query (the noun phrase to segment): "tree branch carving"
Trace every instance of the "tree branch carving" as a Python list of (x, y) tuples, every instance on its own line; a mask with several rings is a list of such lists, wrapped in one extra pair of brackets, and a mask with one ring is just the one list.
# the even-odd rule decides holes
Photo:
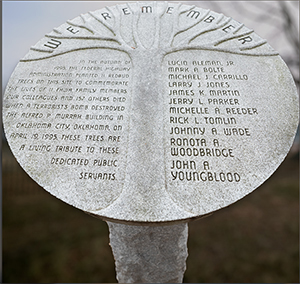
[[(136, 50), (157, 50), (162, 53), (169, 53), (173, 51), (188, 49), (195, 49), (214, 50), (242, 54), (273, 55), (278, 54), (269, 47), (256, 52), (256, 48), (266, 45), (266, 41), (255, 36), (255, 40), (244, 45), (239, 44), (239, 38), (255, 35), (253, 30), (248, 29), (242, 24), (232, 24), (230, 29), (223, 29), (233, 20), (229, 17), (225, 17), (223, 14), (211, 13), (211, 11), (198, 8), (195, 11), (195, 6), (184, 6), (181, 4), (168, 4), (168, 2), (155, 2), (146, 5), (139, 3), (128, 3), (105, 9), (87, 13), (66, 23), (75, 28), (76, 32), (72, 33), (63, 26), (54, 29), (51, 33), (46, 35), (46, 39), (51, 38), (59, 40), (70, 41), (68, 45), (61, 44), (58, 48), (48, 49), (40, 42), (35, 46), (30, 49), (41, 54), (32, 55), (31, 61), (35, 57), (40, 57), (44, 58), (65, 53), (82, 48), (111, 48), (129, 53), (130, 54)], [(145, 47), (141, 40), (140, 34), (144, 28), (139, 26), (141, 15), (145, 6), (148, 14), (149, 5), (151, 7), (151, 11), (150, 15), (154, 21), (153, 41), (151, 46)], [(123, 31), (122, 21), (125, 17), (131, 17), (131, 38), (124, 38)], [(171, 32), (166, 38), (162, 38), (162, 21), (166, 15), (172, 19), (166, 24), (171, 25)], [(201, 37), (218, 30), (222, 33), (216, 33), (217, 38), (205, 36), (206, 41), (201, 43)], [(226, 45), (226, 43), (235, 39), (235, 45)], [(180, 17), (184, 20), (184, 24), (180, 26)], [(79, 43), (78, 40), (86, 40), (86, 43)], [(103, 28), (107, 30), (106, 34), (103, 33)], [(210, 16), (213, 20), (207, 21)], [(71, 47), (73, 42), (74, 48)], [(109, 15), (106, 19), (105, 15)], [(132, 47), (132, 40), (134, 44)]]

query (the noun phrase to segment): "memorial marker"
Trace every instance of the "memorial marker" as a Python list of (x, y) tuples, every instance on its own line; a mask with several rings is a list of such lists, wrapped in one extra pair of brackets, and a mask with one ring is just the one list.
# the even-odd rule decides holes
[[(102, 219), (127, 225), (109, 223), (111, 233), (131, 237), (129, 231), (157, 231), (159, 241), (170, 240), (172, 227), (153, 228), (148, 225), (171, 225), (177, 232), (182, 244), (187, 242), (187, 223), (190, 219), (199, 218), (233, 203), (250, 193), (268, 179), (285, 158), (292, 144), (298, 123), (298, 96), (293, 79), (285, 63), (269, 44), (250, 29), (229, 17), (193, 6), (163, 2), (123, 3), (122, 4), (87, 13), (63, 24), (41, 39), (18, 64), (6, 88), (3, 106), (3, 119), (6, 136), (13, 153), (22, 167), (39, 185), (58, 198), (86, 212)], [(120, 282), (156, 282), (160, 278), (134, 277), (139, 272), (120, 272), (127, 264), (118, 264), (118, 237), (110, 236)], [(186, 249), (180, 249), (183, 254), (180, 275), (167, 279), (180, 282), (185, 268)]]

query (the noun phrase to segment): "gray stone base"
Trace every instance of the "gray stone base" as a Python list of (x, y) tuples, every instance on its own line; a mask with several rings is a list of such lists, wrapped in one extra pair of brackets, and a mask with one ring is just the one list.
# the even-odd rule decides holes
[(188, 223), (165, 226), (136, 226), (107, 222), (110, 233), (110, 242), (115, 260), (117, 279), (120, 283), (182, 283), (183, 277), (186, 267), (186, 261), (188, 254), (187, 250), (188, 228)]

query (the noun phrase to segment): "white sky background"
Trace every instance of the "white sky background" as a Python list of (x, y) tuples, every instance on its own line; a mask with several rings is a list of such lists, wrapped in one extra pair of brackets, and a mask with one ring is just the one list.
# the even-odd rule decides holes
[[(3, 1), (2, 4), (2, 46), (2, 69), (3, 83), (2, 90), (4, 90), (10, 76), (18, 62), (28, 52), (30, 47), (36, 43), (54, 28), (59, 26), (65, 22), (74, 18), (81, 14), (121, 3), (134, 1)], [(256, 33), (269, 42), (272, 47), (280, 53), (284, 60), (289, 61), (291, 57), (298, 58), (299, 56), (295, 52), (287, 38), (287, 34), (284, 28), (284, 23), (280, 8), (279, 1), (179, 1), (182, 3), (193, 5), (218, 12), (237, 20), (249, 28), (253, 28)], [(297, 32), (299, 36), (299, 1), (280, 1), (285, 3), (295, 21)], [(295, 67), (290, 67), (295, 75), (299, 77), (299, 66)], [(169, 1), (172, 2), (180, 2), (178, 1)]]

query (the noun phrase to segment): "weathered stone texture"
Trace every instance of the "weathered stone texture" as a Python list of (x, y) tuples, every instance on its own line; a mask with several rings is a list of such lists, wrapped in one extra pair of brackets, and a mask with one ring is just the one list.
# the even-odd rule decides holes
[(117, 277), (119, 283), (181, 283), (183, 279), (183, 275), (186, 268), (186, 261), (188, 254), (187, 250), (188, 228), (188, 223), (166, 226), (136, 226), (107, 222), (110, 233), (110, 242), (115, 260)]

